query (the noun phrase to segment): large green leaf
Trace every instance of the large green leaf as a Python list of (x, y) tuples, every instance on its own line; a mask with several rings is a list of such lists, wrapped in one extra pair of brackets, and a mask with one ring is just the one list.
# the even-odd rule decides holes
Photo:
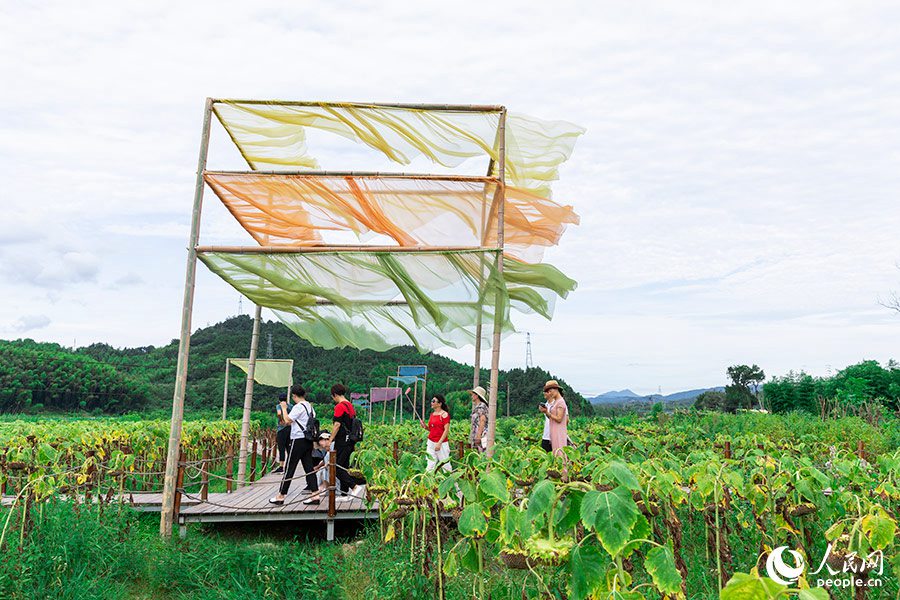
[(456, 486), (457, 482), (462, 473), (458, 472), (446, 477), (438, 486), (438, 496), (442, 498), (446, 497)]
[(681, 597), (681, 591), (682, 577), (675, 564), (674, 554), (671, 546), (667, 544), (666, 546), (656, 546), (646, 554), (645, 567), (652, 579), (654, 584), (661, 593)]
[(514, 505), (509, 505), (500, 510), (500, 519), (502, 536), (504, 540), (508, 542), (513, 540), (520, 533), (522, 517), (522, 511)]
[(809, 589), (799, 589), (798, 600), (830, 600), (830, 596), (826, 590), (822, 588), (813, 588)]
[(633, 491), (640, 491), (640, 485), (637, 479), (626, 464), (620, 461), (613, 461), (606, 467), (606, 474), (620, 484)]
[(595, 530), (603, 546), (611, 556), (615, 557), (619, 554), (629, 541), (631, 532), (640, 513), (629, 491), (622, 485), (613, 490), (606, 492), (593, 491), (586, 494), (582, 502), (581, 511), (582, 519), (586, 526)]
[(459, 519), (458, 526), (459, 532), (468, 537), (482, 536), (487, 532), (487, 522), (484, 515), (484, 507), (479, 503), (471, 503), (464, 508)]
[(479, 485), (479, 487), (483, 495), (500, 501), (505, 503), (509, 501), (509, 493), (507, 487), (507, 481), (506, 476), (495, 469), (483, 477)]
[(571, 492), (560, 502), (556, 509), (555, 516), (556, 522), (554, 526), (554, 531), (567, 531), (575, 527), (581, 519), (580, 514), (580, 510), (581, 502), (584, 496), (584, 492)]
[(547, 512), (550, 506), (555, 499), (555, 488), (552, 482), (547, 480), (543, 480), (536, 484), (528, 500), (527, 512), (526, 513), (529, 520), (534, 520), (534, 518)]
[(895, 537), (896, 525), (895, 521), (882, 511), (878, 509), (875, 513), (868, 515), (862, 519), (862, 529), (868, 538), (871, 545), (875, 550), (882, 550), (892, 543)]
[(735, 573), (722, 590), (720, 596), (720, 600), (768, 600), (775, 597), (780, 592), (788, 588), (779, 584), (770, 579), (744, 573)]
[(598, 548), (590, 546), (576, 546), (570, 556), (569, 566), (570, 574), (569, 581), (570, 597), (574, 600), (582, 600), (589, 597), (594, 590), (603, 583), (604, 575), (605, 561)]

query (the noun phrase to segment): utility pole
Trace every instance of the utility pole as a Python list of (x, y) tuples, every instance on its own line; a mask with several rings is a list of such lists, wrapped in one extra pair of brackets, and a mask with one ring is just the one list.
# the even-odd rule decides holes
[(531, 368), (535, 365), (533, 365), (532, 349), (530, 336), (530, 332), (526, 332), (526, 353), (525, 366), (526, 370)]

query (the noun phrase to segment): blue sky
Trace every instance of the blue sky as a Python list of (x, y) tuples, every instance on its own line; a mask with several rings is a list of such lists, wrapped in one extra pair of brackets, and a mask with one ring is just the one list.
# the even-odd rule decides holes
[[(900, 8), (891, 2), (792, 2), (474, 3), (267, 3), (252, 7), (242, 2), (52, 2), (0, 4), (0, 170), (4, 211), (0, 235), (0, 338), (30, 337), (69, 345), (105, 341), (118, 346), (164, 344), (178, 334), (191, 201), (204, 97), (223, 97), (504, 104), (517, 112), (578, 123), (587, 129), (554, 188), (555, 199), (575, 206), (582, 219), (545, 258), (579, 281), (579, 289), (557, 307), (553, 322), (523, 318), (519, 328), (532, 331), (534, 360), (588, 394), (629, 387), (640, 394), (722, 384), (729, 364), (758, 363), (770, 376), (801, 368), (820, 375), (863, 359), (895, 357), (900, 317), (877, 304), (900, 287), (900, 213), (895, 206), (900, 188), (900, 45), (893, 30)], [(237, 294), (200, 267), (194, 326), (218, 321), (237, 312)], [(239, 230), (209, 194), (201, 234), (206, 242), (241, 239)], [(220, 131), (214, 131), (210, 167), (241, 168), (241, 162)], [(503, 345), (503, 367), (524, 363), (525, 335), (509, 337)], [(361, 158), (329, 145), (322, 156), (338, 167)], [(444, 352), (470, 362), (471, 349)]]

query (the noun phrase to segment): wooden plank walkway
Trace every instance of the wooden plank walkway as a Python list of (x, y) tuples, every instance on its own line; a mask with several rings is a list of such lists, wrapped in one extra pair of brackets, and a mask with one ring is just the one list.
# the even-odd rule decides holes
[[(110, 500), (110, 504), (122, 503), (136, 510), (144, 512), (160, 512), (162, 504), (162, 493), (154, 492), (126, 492), (122, 494), (114, 494)], [(4, 495), (0, 501), (0, 506), (9, 507), (15, 503), (16, 495)], [(191, 506), (198, 502), (186, 497), (182, 499), (182, 507)], [(93, 494), (91, 500), (94, 504), (98, 503), (97, 494)], [(58, 497), (64, 500), (71, 499), (70, 496), (63, 495)], [(83, 495), (77, 499), (83, 503), (85, 500)], [(101, 494), (105, 502), (106, 494)]]
[(178, 520), (180, 536), (185, 537), (188, 523), (281, 521), (285, 520), (326, 522), (327, 540), (334, 540), (334, 520), (379, 519), (379, 507), (377, 502), (368, 503), (364, 500), (336, 501), (334, 518), (328, 516), (328, 499), (326, 493), (319, 504), (306, 505), (301, 501), (307, 497), (300, 494), (306, 483), (300, 479), (295, 479), (283, 505), (272, 505), (267, 500), (276, 495), (281, 481), (281, 474), (269, 473), (258, 480), (231, 493), (210, 493), (206, 502), (200, 501), (199, 493), (190, 493), (183, 495)]

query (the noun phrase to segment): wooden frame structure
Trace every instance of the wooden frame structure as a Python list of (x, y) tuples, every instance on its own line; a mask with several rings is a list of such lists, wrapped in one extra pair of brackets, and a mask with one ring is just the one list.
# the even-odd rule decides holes
[[(194, 294), (198, 252), (212, 250), (246, 252), (319, 252), (356, 250), (366, 252), (407, 252), (445, 250), (454, 249), (421, 246), (411, 247), (334, 246), (277, 248), (271, 247), (199, 247), (201, 217), (210, 134), (211, 119), (214, 112), (224, 128), (225, 124), (214, 108), (217, 103), (230, 103), (319, 107), (325, 105), (377, 109), (399, 109), (500, 114), (494, 146), (498, 149), (496, 164), (491, 157), (486, 177), (475, 177), (402, 174), (403, 177), (473, 180), (497, 185), (490, 208), (482, 208), (482, 223), (495, 214), (497, 219), (497, 246), (484, 247), (484, 240), (479, 248), (466, 247), (465, 250), (481, 250), (496, 254), (498, 273), (502, 276), (503, 268), (505, 191), (506, 185), (506, 131), (507, 111), (504, 106), (490, 105), (413, 104), (393, 103), (338, 103), (207, 99), (205, 104), (189, 237), (179, 345), (161, 513), (160, 534), (166, 537), (171, 536), (173, 530), (179, 454), (182, 432)], [(502, 311), (494, 310), (490, 380), (487, 454), (493, 455), (497, 408), (497, 395), (501, 332), (503, 321)], [(242, 427), (240, 456), (246, 458), (249, 437), (249, 423), (261, 312), (261, 307), (257, 304), (251, 341)], [(476, 327), (473, 387), (479, 383), (482, 325), (480, 315)], [(303, 175), (313, 176), (349, 172), (301, 171)], [(243, 481), (239, 466), (238, 481)], [(492, 177), (495, 167), (498, 175)], [(375, 177), (380, 174), (366, 173)]]

